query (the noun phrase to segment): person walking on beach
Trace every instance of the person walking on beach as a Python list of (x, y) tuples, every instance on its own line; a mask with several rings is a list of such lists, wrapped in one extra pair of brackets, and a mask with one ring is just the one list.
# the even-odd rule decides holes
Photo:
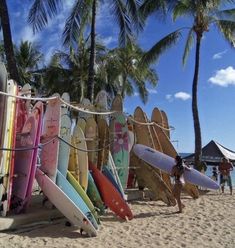
[(213, 167), (212, 170), (212, 179), (217, 182), (218, 180), (218, 174), (217, 169), (214, 165)]
[(224, 193), (224, 187), (226, 182), (230, 189), (230, 193), (232, 196), (232, 182), (230, 173), (233, 169), (233, 166), (231, 162), (225, 157), (224, 157), (219, 165), (220, 178), (220, 182), (222, 193)]
[(181, 192), (183, 187), (185, 183), (183, 175), (184, 172), (187, 167), (186, 168), (183, 164), (183, 161), (181, 157), (177, 155), (175, 159), (176, 164), (173, 167), (171, 172), (171, 176), (174, 177), (175, 181), (175, 183), (172, 191), (173, 195), (174, 196), (176, 200), (178, 205), (179, 211), (178, 213), (182, 213), (182, 209), (186, 206), (181, 202)]

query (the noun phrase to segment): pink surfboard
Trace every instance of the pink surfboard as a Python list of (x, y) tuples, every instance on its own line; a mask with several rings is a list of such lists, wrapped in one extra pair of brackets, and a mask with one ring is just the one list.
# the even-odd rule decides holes
[[(24, 124), (25, 123), (29, 113), (28, 112), (26, 104), (26, 100), (20, 99), (18, 99), (17, 102), (17, 113), (16, 111), (17, 125), (16, 131), (17, 133), (21, 132), (22, 128), (23, 128)], [(21, 90), (23, 89), (21, 89), (18, 94), (21, 95), (22, 95), (22, 91)]]
[[(33, 158), (30, 175), (25, 199), (23, 205), (22, 204), (23, 210), (26, 210), (29, 204), (31, 197), (32, 193), (33, 183), (35, 178), (37, 162), (38, 155), (38, 151), (36, 148), (34, 152)], [(36, 138), (35, 147), (39, 145), (42, 128), (43, 109), (43, 103), (41, 102), (37, 102), (34, 107), (33, 109), (33, 113), (34, 113), (38, 124), (37, 127), (37, 131)]]
[[(60, 131), (60, 121), (61, 113), (60, 115), (61, 107), (61, 106), (59, 98), (56, 99), (48, 101), (48, 103), (44, 117), (42, 133), (41, 139), (41, 143), (43, 143), (50, 142), (48, 143), (42, 147), (41, 154), (41, 165), (40, 169), (45, 173), (55, 182), (56, 180), (56, 173), (58, 161), (59, 145), (59, 141), (57, 137), (56, 139), (55, 137), (59, 135)], [(55, 96), (59, 96), (57, 93), (56, 95), (52, 95)], [(53, 138), (55, 138), (54, 140), (52, 141)]]
[(29, 116), (26, 121), (23, 127), (22, 132), (17, 134), (16, 143), (16, 148), (25, 149), (21, 151), (17, 151), (15, 155), (15, 161), (14, 172), (12, 192), (12, 199), (11, 208), (17, 213), (21, 207), (26, 196), (28, 184), (30, 179), (30, 174), (35, 152), (37, 152), (37, 149), (31, 149), (35, 147), (37, 135), (38, 118), (36, 118), (36, 112), (33, 111)]

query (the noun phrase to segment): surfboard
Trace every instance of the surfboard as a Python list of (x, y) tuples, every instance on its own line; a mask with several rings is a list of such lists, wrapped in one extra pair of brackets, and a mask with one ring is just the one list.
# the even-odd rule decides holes
[[(154, 126), (154, 128), (159, 138), (161, 145), (163, 153), (173, 158), (175, 158), (178, 154), (174, 147), (166, 135), (160, 127), (156, 126)], [(187, 182), (186, 184), (185, 182), (184, 188), (189, 195), (193, 198), (195, 199), (199, 197), (199, 193), (198, 190), (195, 185), (190, 184)], [(155, 108), (152, 113), (152, 115), (151, 119), (154, 123), (156, 121), (155, 117), (158, 115), (154, 113), (159, 111), (157, 108)], [(146, 145), (145, 143), (144, 145)]]
[[(56, 178), (56, 171), (58, 163), (59, 143), (59, 139), (54, 137), (59, 136), (60, 130), (60, 121), (61, 113), (60, 115), (61, 109), (60, 102), (59, 98), (57, 98), (56, 99), (48, 101), (45, 112), (43, 122), (43, 126), (41, 139), (41, 143), (45, 143), (47, 144), (42, 147), (41, 154), (41, 170), (47, 174), (54, 182)], [(59, 94), (55, 94), (52, 96), (57, 96), (59, 97)], [(54, 140), (52, 139), (55, 138)]]
[[(16, 151), (12, 150), (11, 153), (10, 163), (9, 176), (7, 186), (7, 202), (5, 201), (3, 205), (3, 208), (5, 208), (5, 211), (8, 212), (10, 211), (10, 207), (12, 194), (13, 181), (14, 175), (15, 157), (15, 152)], [(19, 99), (15, 99), (15, 108), (13, 118), (13, 123), (12, 140), (12, 144), (11, 146), (13, 150), (14, 148), (15, 150), (16, 145), (16, 141), (17, 125), (17, 113), (19, 105)], [(16, 88), (17, 86), (16, 95), (18, 95), (19, 89), (19, 88), (15, 82)]]
[[(78, 150), (72, 147), (71, 146), (69, 158), (69, 162), (68, 169), (76, 179), (79, 184), (80, 180), (79, 175), (80, 177), (79, 163)], [(71, 143), (75, 148), (76, 146), (75, 139), (79, 139), (79, 137), (76, 137), (76, 135), (75, 130), (76, 126), (73, 131), (73, 134), (71, 138)]]
[(131, 154), (131, 164), (134, 164), (136, 168), (135, 171), (136, 175), (139, 176), (143, 174), (144, 172), (145, 176), (141, 178), (145, 186), (150, 190), (151, 194), (150, 193), (151, 199), (152, 200), (161, 200), (169, 206), (174, 206), (176, 205), (176, 201), (172, 194), (171, 190), (165, 183), (161, 178), (159, 174), (149, 165), (142, 160), (140, 160), (132, 151)]
[[(135, 142), (147, 145), (151, 147), (153, 147), (153, 141), (151, 135), (150, 128), (147, 126), (142, 126), (135, 122), (133, 122), (133, 128), (135, 135)], [(134, 171), (138, 185), (139, 189), (142, 190), (144, 189), (146, 185), (145, 184), (144, 175), (146, 174), (143, 174), (136, 172), (135, 164), (132, 163), (132, 161), (130, 161), (130, 168)], [(146, 120), (143, 112), (141, 108), (139, 107), (137, 107), (134, 112), (134, 116), (133, 117), (135, 121), (140, 122), (146, 122)], [(142, 129), (143, 127), (143, 132), (141, 131)], [(155, 185), (152, 186), (155, 187)]]
[[(9, 176), (12, 169), (13, 168), (10, 167), (15, 165), (11, 164), (12, 158), (11, 154), (12, 155), (11, 151), (4, 150), (2, 154), (1, 162), (0, 167), (0, 175), (1, 173), (0, 182), (0, 193), (1, 205), (0, 209), (1, 213), (2, 216), (6, 216), (8, 209), (8, 200), (9, 196), (8, 194), (10, 177)], [(16, 107), (16, 99), (13, 97), (8, 97), (6, 101), (5, 108), (5, 127), (3, 133), (4, 133), (3, 142), (3, 147), (9, 149), (15, 148), (13, 146), (15, 137), (14, 134), (15, 113)], [(17, 93), (17, 87), (16, 83), (12, 80), (8, 80), (7, 83), (7, 93), (11, 95), (16, 95)]]
[(97, 223), (99, 224), (100, 222), (98, 214), (93, 204), (88, 196), (84, 190), (73, 175), (68, 170), (67, 175), (67, 179), (69, 182), (74, 188), (77, 192), (82, 198), (83, 200), (89, 208), (91, 212), (95, 218)]
[(86, 121), (84, 118), (78, 117), (77, 120), (77, 126), (78, 124), (81, 129), (82, 129), (83, 133), (85, 133)]
[[(30, 84), (29, 83), (25, 83), (27, 84), (24, 84), (20, 92), (20, 95), (25, 97), (29, 97), (30, 99), (32, 92), (32, 88)], [(30, 113), (32, 105), (31, 107), (31, 100), (25, 100), (25, 104), (26, 112), (29, 113)]]
[(97, 236), (97, 232), (95, 228), (89, 219), (90, 215), (88, 216), (84, 215), (84, 214), (81, 209), (79, 209), (77, 205), (64, 193), (62, 189), (58, 186), (43, 172), (38, 168), (37, 167), (36, 175), (36, 179), (39, 185), (43, 192), (58, 210), (74, 225), (79, 227), (85, 231), (89, 236)]
[[(28, 114), (28, 110), (26, 104), (27, 101), (22, 99), (17, 99), (18, 103), (17, 104), (18, 107), (17, 108), (16, 116), (17, 120), (17, 127), (16, 132), (19, 133), (22, 131), (24, 124), (25, 123), (29, 113)], [(21, 87), (17, 87), (19, 88), (19, 93), (17, 94), (21, 96), (24, 94), (22, 93), (21, 92), (22, 88)]]
[[(108, 93), (104, 90), (102, 90), (98, 92), (95, 99), (95, 109), (100, 112), (105, 111), (107, 111), (108, 107)], [(105, 119), (107, 123), (109, 123), (109, 119), (107, 115), (97, 115), (96, 118), (97, 123), (99, 119)]]
[(125, 220), (127, 219), (129, 220), (133, 219), (133, 215), (131, 210), (126, 202), (122, 197), (121, 195), (108, 179), (98, 170), (96, 166), (91, 163), (89, 163), (89, 168), (91, 169), (93, 177), (100, 192), (103, 200), (106, 206), (110, 208), (110, 210), (114, 212), (116, 215)]
[[(71, 129), (72, 123), (71, 119), (69, 115), (70, 115), (67, 105), (63, 104), (61, 104), (60, 131), (60, 137), (64, 140), (60, 140), (59, 145), (58, 164), (58, 169), (62, 174), (62, 175), (66, 177), (67, 172), (69, 164), (69, 160), (70, 148), (69, 144), (71, 143)], [(70, 98), (69, 94), (65, 92), (65, 93), (62, 94), (62, 98), (65, 102), (70, 103)]]
[(111, 152), (109, 152), (109, 158), (107, 166), (110, 171), (111, 171), (113, 176), (114, 176), (115, 180), (124, 199), (128, 198), (127, 197), (124, 192), (124, 190), (119, 177), (118, 174), (115, 164), (113, 160), (113, 158)]
[(168, 118), (165, 112), (166, 111), (161, 110), (162, 120), (162, 126), (166, 129), (163, 130), (166, 134), (169, 139), (170, 139), (170, 132)]
[[(29, 206), (32, 194), (36, 171), (37, 162), (39, 157), (38, 150), (35, 150), (34, 153), (29, 180), (28, 186), (27, 188), (26, 197), (23, 204), (23, 211), (26, 211)], [(39, 144), (42, 130), (43, 116), (44, 110), (43, 103), (39, 101), (34, 105), (33, 109), (33, 113), (37, 121), (36, 122), (38, 123), (37, 130), (35, 145), (36, 146)]]
[(94, 118), (92, 117), (91, 117), (87, 119), (86, 123), (85, 132), (85, 136), (87, 145), (87, 149), (92, 151), (89, 151), (88, 153), (88, 161), (90, 161), (94, 164), (97, 165), (98, 159), (98, 130), (96, 122)]
[(107, 166), (103, 166), (102, 168), (102, 172), (109, 180), (112, 184), (118, 191), (123, 198), (124, 199), (125, 199), (120, 188), (115, 179), (111, 170), (111, 168), (110, 170)]
[(68, 181), (59, 170), (57, 172), (56, 183), (61, 190), (69, 197), (82, 212), (89, 220), (95, 228), (96, 229), (98, 229), (98, 224), (95, 219), (93, 215), (88, 207), (80, 195)]
[(98, 152), (98, 156), (97, 167), (100, 171), (102, 169), (103, 165), (105, 165), (108, 163), (109, 157), (110, 144), (109, 139), (109, 128), (107, 123), (105, 119), (102, 119), (98, 118), (97, 124), (98, 128), (99, 140), (99, 144), (98, 148), (100, 149)]
[[(0, 131), (0, 147), (3, 147), (4, 135), (4, 131), (3, 131), (5, 127), (5, 117), (6, 113), (5, 108), (6, 100), (7, 100), (6, 96), (2, 95), (0, 95)], [(7, 72), (5, 66), (1, 61), (0, 64), (0, 91), (5, 92), (7, 91)], [(3, 151), (0, 151), (0, 162), (1, 160)]]
[(22, 209), (23, 203), (26, 197), (27, 190), (30, 178), (31, 172), (31, 167), (33, 166), (34, 152), (38, 153), (37, 152), (37, 148), (31, 149), (36, 146), (37, 133), (38, 123), (39, 119), (35, 116), (37, 112), (32, 112), (27, 119), (23, 127), (22, 132), (17, 134), (16, 148), (23, 149), (29, 149), (22, 151), (16, 152), (15, 159), (14, 174), (12, 194), (12, 201), (11, 208), (14, 212), (19, 213)]
[[(130, 118), (133, 118), (130, 114), (127, 119), (128, 130), (129, 144), (129, 153), (130, 153), (133, 146), (135, 142), (135, 137), (133, 124)], [(129, 165), (129, 172), (127, 184), (127, 188), (133, 188), (135, 187), (136, 177), (135, 172), (135, 168), (132, 168), (131, 163)]]
[[(79, 106), (85, 109), (91, 110), (95, 109), (94, 108), (89, 99), (87, 98), (83, 98), (81, 104), (79, 104)], [(87, 113), (83, 112), (79, 112), (79, 117), (84, 119), (86, 120), (91, 117), (92, 117), (92, 114)]]
[(111, 110), (118, 111), (118, 112), (122, 112), (123, 110), (123, 100), (120, 94), (119, 94), (117, 95), (116, 95), (112, 102), (111, 106)]
[[(158, 136), (157, 132), (154, 126), (150, 126), (150, 130), (153, 138), (154, 148), (158, 151), (163, 152), (163, 149), (161, 144), (161, 140)], [(161, 112), (158, 108), (154, 108), (155, 111), (153, 111), (152, 121), (159, 125), (160, 126), (162, 126), (162, 119)], [(161, 174), (163, 181), (167, 184), (170, 189), (172, 189), (173, 185), (172, 187), (171, 180), (169, 174), (165, 173), (166, 172), (161, 172)], [(163, 144), (164, 146), (164, 143)]]
[[(168, 173), (171, 173), (172, 168), (175, 164), (175, 159), (165, 154), (155, 150), (151, 148), (140, 144), (135, 144), (133, 150), (134, 152), (138, 157), (154, 167), (156, 167)], [(192, 168), (187, 167), (183, 175), (185, 180), (186, 181), (199, 186), (207, 188), (216, 190), (219, 189), (219, 185), (214, 181), (210, 178), (206, 176), (198, 171)]]
[(89, 171), (88, 176), (88, 183), (87, 194), (94, 205), (99, 211), (100, 214), (103, 214), (105, 211), (105, 206), (103, 200), (101, 198), (100, 194), (94, 181), (93, 177)]
[[(128, 140), (129, 140), (128, 144), (128, 148), (129, 152), (130, 152), (135, 142), (135, 135), (133, 129), (134, 131), (133, 124), (127, 119), (128, 135)], [(134, 117), (130, 116), (128, 116), (132, 118)]]
[(95, 99), (95, 105), (96, 109), (102, 111), (107, 110), (108, 106), (108, 93), (104, 90), (102, 90), (98, 92)]
[(79, 125), (78, 123), (74, 130), (74, 137), (75, 147), (76, 147), (79, 149), (77, 150), (78, 154), (78, 167), (73, 168), (73, 172), (75, 169), (75, 172), (76, 178), (80, 177), (79, 178), (79, 182), (85, 191), (87, 190), (88, 184), (88, 160), (87, 145), (85, 140), (85, 136), (82, 130)]
[(129, 171), (129, 140), (128, 129), (125, 116), (121, 113), (116, 114), (111, 121), (112, 125), (111, 134), (111, 149), (114, 162), (117, 169), (118, 175), (120, 179), (122, 185), (124, 189), (127, 187), (127, 183)]

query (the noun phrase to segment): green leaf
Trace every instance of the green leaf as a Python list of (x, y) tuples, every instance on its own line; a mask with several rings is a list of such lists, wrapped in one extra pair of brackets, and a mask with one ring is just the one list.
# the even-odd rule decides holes
[(28, 20), (28, 22), (32, 25), (34, 33), (43, 29), (48, 23), (49, 19), (52, 19), (60, 10), (62, 5), (62, 1), (60, 0), (35, 0), (29, 11)]
[(143, 57), (142, 62), (143, 65), (147, 64), (148, 65), (153, 63), (158, 60), (160, 55), (175, 44), (180, 36), (181, 36), (181, 32), (180, 29), (169, 34), (156, 43), (149, 51), (147, 51)]
[(194, 39), (194, 30), (191, 28), (189, 31), (187, 38), (187, 39), (184, 50), (182, 62), (183, 62), (183, 65), (185, 65), (189, 54), (189, 52), (192, 47)]

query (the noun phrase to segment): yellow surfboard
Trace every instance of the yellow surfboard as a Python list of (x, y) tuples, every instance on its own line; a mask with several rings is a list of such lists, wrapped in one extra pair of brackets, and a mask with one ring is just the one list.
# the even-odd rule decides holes
[(98, 224), (99, 222), (99, 217), (97, 212), (93, 204), (88, 196), (82, 187), (76, 179), (69, 170), (67, 173), (67, 178), (69, 182), (78, 193), (87, 205), (91, 212), (94, 216), (97, 222)]
[[(2, 156), (0, 168), (1, 179), (0, 190), (1, 208), (1, 214), (2, 216), (6, 216), (8, 209), (8, 195), (10, 180), (9, 176), (11, 168), (11, 161), (12, 155), (11, 151), (4, 151)], [(3, 140), (3, 147), (9, 149), (13, 148), (12, 147), (14, 136), (14, 123), (15, 119), (16, 103), (16, 98), (12, 97), (8, 97), (7, 99), (6, 106), (6, 118), (4, 135)], [(16, 95), (17, 93), (17, 87), (16, 83), (12, 80), (8, 80), (7, 87), (7, 93), (11, 95)]]

